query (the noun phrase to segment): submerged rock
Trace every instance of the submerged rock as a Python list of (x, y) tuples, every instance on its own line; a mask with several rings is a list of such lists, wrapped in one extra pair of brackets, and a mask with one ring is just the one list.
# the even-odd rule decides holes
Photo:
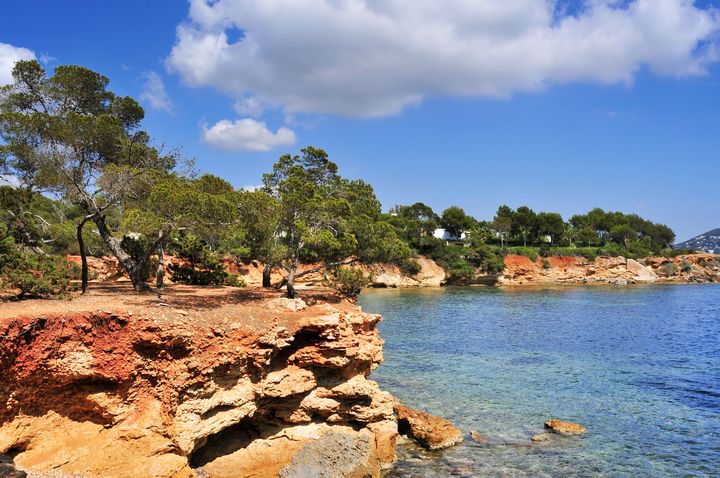
[(410, 408), (404, 405), (396, 404), (394, 409), (398, 419), (398, 426), (400, 433), (405, 433), (409, 435), (423, 446), (431, 450), (437, 450), (450, 447), (459, 443), (463, 440), (462, 432), (447, 419)]
[(552, 419), (545, 422), (544, 423), (545, 428), (552, 430), (553, 432), (568, 435), (580, 435), (586, 433), (586, 428), (579, 424), (571, 422), (563, 421), (555, 419)]
[(470, 435), (471, 440), (477, 443), (485, 445), (489, 443), (488, 437), (482, 433), (476, 431), (472, 431), (471, 430)]
[(546, 442), (552, 439), (552, 437), (550, 433), (538, 433), (540, 434), (536, 434), (531, 437), (531, 441), (535, 443)]

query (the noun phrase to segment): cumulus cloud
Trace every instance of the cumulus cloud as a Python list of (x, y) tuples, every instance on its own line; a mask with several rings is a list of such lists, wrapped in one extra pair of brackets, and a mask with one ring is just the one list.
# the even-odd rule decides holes
[(20, 60), (30, 60), (35, 58), (34, 52), (28, 49), (0, 42), (0, 86), (4, 86), (13, 82), (12, 75), (12, 70), (16, 62)]
[(188, 20), (177, 27), (176, 42), (167, 60), (167, 66), (191, 86), (212, 86), (238, 99), (251, 97), (256, 103), (283, 108), (286, 113), (325, 113), (361, 117), (393, 115), (429, 96), (480, 96), (505, 97), (517, 91), (537, 91), (555, 83), (586, 82), (606, 84), (631, 84), (637, 72), (646, 67), (657, 74), (683, 76), (704, 74), (709, 63), (717, 60), (720, 16), (716, 10), (699, 8), (690, 0), (584, 0), (579, 8), (567, 9), (565, 0), (508, 0), (502, 1), (434, 0), (191, 0)]
[(285, 127), (280, 127), (274, 134), (264, 122), (260, 122), (250, 118), (246, 118), (233, 121), (227, 120), (221, 120), (211, 127), (203, 126), (203, 139), (205, 143), (218, 149), (232, 152), (253, 151), (251, 152), (268, 151), (278, 146), (291, 145), (295, 143), (295, 132)]
[(150, 104), (153, 108), (170, 113), (172, 110), (172, 102), (167, 93), (162, 77), (156, 72), (152, 71), (148, 71), (143, 73), (140, 77), (143, 82), (143, 88), (140, 97), (141, 101), (144, 101)]

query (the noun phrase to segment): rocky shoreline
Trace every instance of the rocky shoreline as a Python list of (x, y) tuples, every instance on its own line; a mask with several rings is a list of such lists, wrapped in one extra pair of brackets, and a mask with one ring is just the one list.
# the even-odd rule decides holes
[(341, 448), (354, 450), (351, 461), (337, 462), (337, 476), (376, 476), (394, 461), (397, 432), (393, 397), (366, 377), (382, 360), (382, 342), (375, 327), (381, 316), (366, 313), (334, 296), (306, 296), (307, 302), (285, 299), (274, 293), (221, 288), (204, 291), (181, 288), (168, 297), (93, 294), (63, 304), (53, 301), (28, 301), (18, 310), (7, 304), (0, 308), (0, 396), (4, 397), (0, 417), (0, 452), (11, 457), (19, 469), (84, 476), (125, 477), (149, 476), (171, 478), (257, 476), (301, 476), (308, 465), (302, 454), (318, 455)]

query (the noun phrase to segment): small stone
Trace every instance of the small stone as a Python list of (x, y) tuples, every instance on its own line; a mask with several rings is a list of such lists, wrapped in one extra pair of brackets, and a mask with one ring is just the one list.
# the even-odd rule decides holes
[(554, 432), (567, 435), (578, 435), (586, 433), (586, 428), (581, 425), (576, 423), (563, 421), (555, 419), (552, 419), (544, 422), (544, 426)]

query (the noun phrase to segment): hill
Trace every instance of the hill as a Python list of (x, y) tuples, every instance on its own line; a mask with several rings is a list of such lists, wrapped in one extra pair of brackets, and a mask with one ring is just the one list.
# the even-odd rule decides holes
[(710, 231), (678, 244), (674, 247), (679, 248), (700, 250), (702, 251), (712, 253), (720, 253), (720, 228)]

